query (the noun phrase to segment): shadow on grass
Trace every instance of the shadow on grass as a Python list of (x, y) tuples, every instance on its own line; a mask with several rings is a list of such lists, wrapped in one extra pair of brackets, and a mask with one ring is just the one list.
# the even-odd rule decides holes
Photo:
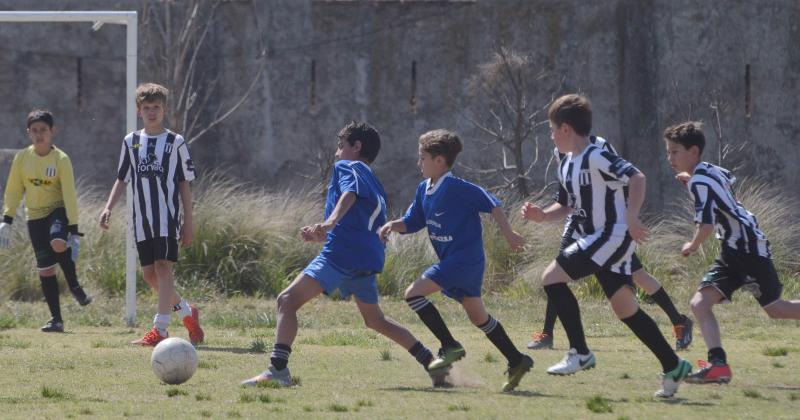
[(800, 390), (800, 385), (766, 385), (765, 388), (769, 389), (782, 390), (791, 391), (795, 391)]
[(658, 403), (663, 403), (673, 405), (696, 406), (711, 407), (719, 405), (717, 404), (705, 401), (692, 401), (685, 398), (677, 397), (665, 399), (654, 399), (651, 401)]
[(379, 388), (380, 390), (385, 391), (413, 392), (439, 393), (448, 393), (455, 392), (458, 388), (452, 386), (446, 387), (439, 387), (435, 388), (431, 387), (420, 387), (398, 386), (400, 387)]
[(227, 347), (216, 347), (204, 346), (200, 346), (196, 348), (197, 351), (220, 352), (224, 352), (238, 354), (265, 354), (262, 352), (257, 352), (253, 351), (249, 348)]

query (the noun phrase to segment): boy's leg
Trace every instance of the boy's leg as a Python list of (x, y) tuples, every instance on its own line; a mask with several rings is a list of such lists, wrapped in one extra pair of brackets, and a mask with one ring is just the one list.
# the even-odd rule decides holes
[(51, 314), (51, 318), (40, 330), (44, 332), (64, 332), (63, 321), (60, 310), (59, 289), (54, 266), (46, 269), (39, 269), (39, 274), (42, 290), (44, 296)]
[(561, 321), (566, 333), (571, 348), (575, 349), (578, 355), (588, 355), (591, 353), (586, 344), (585, 337), (580, 314), (580, 310), (577, 300), (567, 284), (571, 280), (570, 277), (557, 261), (553, 260), (544, 271), (542, 280), (545, 291), (548, 297), (548, 301), (552, 302), (558, 316)]
[(692, 374), (687, 378), (687, 382), (699, 384), (712, 383), (729, 383), (732, 377), (732, 372), (727, 362), (726, 354), (722, 346), (719, 325), (713, 313), (713, 306), (723, 301), (727, 297), (720, 290), (714, 287), (703, 287), (695, 293), (690, 302), (690, 306), (699, 324), (703, 337), (708, 349), (708, 363), (701, 362), (700, 370)]
[(773, 319), (800, 319), (800, 300), (789, 301), (780, 299), (764, 307), (765, 312)]
[(677, 350), (687, 349), (693, 338), (692, 331), (693, 323), (691, 319), (685, 315), (679, 313), (670, 297), (663, 288), (659, 281), (655, 278), (643, 268), (636, 269), (632, 276), (634, 282), (650, 296), (668, 316), (673, 326)]
[(405, 292), (405, 299), (408, 304), (417, 314), (422, 321), (441, 343), (442, 349), (459, 348), (463, 351), (463, 347), (454, 338), (447, 327), (437, 309), (425, 296), (443, 290), (437, 283), (427, 277), (422, 277), (409, 286)]
[(407, 329), (392, 319), (385, 316), (380, 307), (377, 303), (373, 304), (362, 302), (359, 298), (354, 299), (367, 327), (389, 338), (404, 348), (426, 369), (433, 359), (431, 351), (426, 347)]
[(535, 350), (542, 349), (552, 349), (553, 345), (553, 332), (557, 315), (555, 307), (548, 298), (547, 301), (543, 328), (541, 332), (536, 332), (532, 334), (532, 341), (528, 343), (527, 348)]
[(72, 258), (72, 253), (67, 241), (68, 237), (66, 211), (64, 208), (58, 208), (48, 216), (50, 244), (56, 260), (61, 268), (71, 293), (79, 304), (82, 306), (88, 305), (92, 301), (91, 297), (87, 296), (78, 281), (75, 262)]
[(489, 339), (507, 359), (508, 363), (508, 367), (509, 381), (504, 384), (503, 391), (511, 391), (518, 385), (520, 380), (533, 367), (533, 359), (528, 356), (523, 354), (516, 348), (504, 329), (501, 323), (489, 314), (486, 310), (481, 297), (464, 297), (461, 302), (462, 306), (467, 313), (472, 323), (483, 331)]

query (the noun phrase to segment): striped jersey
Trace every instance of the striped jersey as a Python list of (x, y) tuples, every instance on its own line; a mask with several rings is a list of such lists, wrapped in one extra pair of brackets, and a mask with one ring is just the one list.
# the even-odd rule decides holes
[(611, 271), (630, 275), (630, 257), (635, 249), (635, 243), (629, 235), (626, 218), (627, 208), (626, 187), (631, 177), (640, 171), (633, 165), (616, 155), (594, 144), (590, 144), (576, 156), (568, 152), (561, 161), (559, 169), (559, 181), (567, 196), (567, 204), (572, 210), (572, 218), (576, 232), (579, 237), (576, 244), (580, 249), (590, 253), (593, 261), (602, 267), (610, 264)]
[[(618, 154), (611, 144), (608, 141), (601, 137), (595, 136), (589, 136), (589, 142), (603, 150), (616, 155)], [(565, 221), (564, 231), (562, 236), (569, 237), (576, 240), (580, 238), (573, 225), (571, 215), (568, 215)], [(562, 184), (559, 184), (559, 188), (554, 200), (563, 206), (569, 206), (567, 191), (564, 188)], [(554, 148), (553, 153), (559, 163), (560, 163), (566, 155), (562, 153), (556, 148)], [(627, 187), (624, 191), (626, 197), (627, 199)]]
[(3, 216), (6, 222), (11, 222), (24, 195), (28, 221), (45, 218), (57, 208), (64, 207), (66, 212), (69, 225), (78, 225), (77, 193), (74, 180), (73, 169), (70, 159), (62, 150), (52, 146), (50, 152), (45, 156), (39, 156), (35, 151), (35, 147), (31, 145), (16, 154), (11, 166), (4, 196)]
[(343, 194), (350, 192), (356, 193), (357, 200), (327, 235), (327, 239), (320, 254), (343, 269), (352, 270), (367, 270), (373, 272), (381, 272), (384, 266), (385, 246), (377, 233), (386, 221), (386, 200), (383, 186), (366, 163), (355, 160), (340, 160), (335, 163), (328, 187), (324, 217), (328, 219)]
[(721, 167), (705, 162), (700, 162), (695, 168), (687, 186), (694, 203), (694, 223), (715, 225), (716, 237), (724, 245), (738, 251), (765, 257), (771, 257), (769, 243), (764, 233), (760, 230), (756, 217), (746, 209), (736, 199), (732, 189), (735, 179), (729, 171)]
[(132, 182), (134, 233), (137, 242), (160, 237), (170, 237), (178, 239), (180, 230), (180, 201), (178, 183), (195, 180), (195, 169), (186, 143), (182, 136), (168, 130), (156, 136), (150, 136), (141, 130), (128, 134), (125, 138), (122, 145), (118, 168), (117, 179), (127, 183)]
[(427, 227), (428, 235), (435, 251), (440, 260), (451, 259), (471, 265), (485, 260), (484, 253), (480, 213), (488, 213), (501, 204), (499, 200), (481, 187), (454, 176), (448, 171), (434, 184), (428, 179), (420, 183), (415, 194), (415, 198), (402, 219), (406, 227), (406, 233), (413, 233)]

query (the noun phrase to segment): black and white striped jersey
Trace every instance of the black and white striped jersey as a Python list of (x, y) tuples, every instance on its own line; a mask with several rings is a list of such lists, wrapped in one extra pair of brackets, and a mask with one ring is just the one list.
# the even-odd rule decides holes
[[(628, 233), (628, 227), (626, 219), (627, 207), (627, 197), (626, 188), (631, 176), (640, 172), (633, 165), (616, 155), (594, 144), (590, 144), (578, 155), (567, 153), (561, 161), (559, 169), (559, 180), (567, 195), (567, 204), (572, 210), (572, 218), (577, 236), (576, 246), (585, 252), (590, 253), (592, 260), (600, 266), (608, 266), (611, 271), (630, 275), (630, 258), (635, 250), (635, 243)], [(575, 252), (568, 247), (566, 252)]]
[[(602, 150), (607, 151), (615, 155), (619, 154), (608, 141), (601, 137), (595, 136), (589, 136), (589, 143), (596, 146)], [(562, 234), (562, 238), (566, 237), (570, 237), (575, 240), (579, 239), (580, 235), (576, 231), (573, 225), (571, 215), (568, 215), (565, 221), (564, 230)], [(559, 187), (554, 199), (557, 202), (563, 206), (568, 206), (569, 204), (567, 192), (563, 185), (559, 183)], [(557, 162), (560, 163), (566, 155), (558, 151), (558, 148), (554, 148), (553, 152)], [(627, 199), (627, 188), (624, 192)]]
[(119, 162), (117, 178), (127, 183), (132, 181), (133, 199), (133, 217), (135, 237), (137, 242), (160, 237), (170, 237), (178, 239), (180, 230), (180, 202), (178, 182), (195, 180), (195, 168), (189, 154), (188, 146), (182, 136), (168, 130), (156, 136), (150, 136), (142, 130), (128, 134), (124, 139)]
[(736, 199), (732, 189), (735, 179), (729, 171), (721, 167), (705, 162), (700, 162), (695, 168), (692, 176), (687, 186), (694, 203), (695, 223), (715, 225), (716, 237), (726, 246), (738, 251), (765, 257), (771, 257), (769, 243), (765, 234), (760, 230), (756, 217), (746, 209)]

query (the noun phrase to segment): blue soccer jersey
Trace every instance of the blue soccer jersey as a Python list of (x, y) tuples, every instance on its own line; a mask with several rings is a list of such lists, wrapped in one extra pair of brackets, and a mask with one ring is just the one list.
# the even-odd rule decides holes
[(335, 164), (328, 188), (325, 211), (325, 220), (329, 217), (342, 195), (347, 192), (354, 192), (357, 196), (356, 201), (334, 228), (327, 235), (327, 240), (320, 254), (344, 270), (360, 269), (379, 272), (383, 269), (385, 247), (378, 234), (379, 229), (386, 221), (386, 201), (383, 187), (368, 165), (360, 161), (341, 160)]
[(438, 183), (432, 186), (429, 178), (419, 185), (413, 202), (402, 219), (409, 234), (427, 227), (430, 240), (439, 259), (473, 264), (484, 261), (484, 254), (480, 213), (488, 213), (501, 204), (499, 200), (481, 187), (454, 176), (449, 171), (440, 178)]

